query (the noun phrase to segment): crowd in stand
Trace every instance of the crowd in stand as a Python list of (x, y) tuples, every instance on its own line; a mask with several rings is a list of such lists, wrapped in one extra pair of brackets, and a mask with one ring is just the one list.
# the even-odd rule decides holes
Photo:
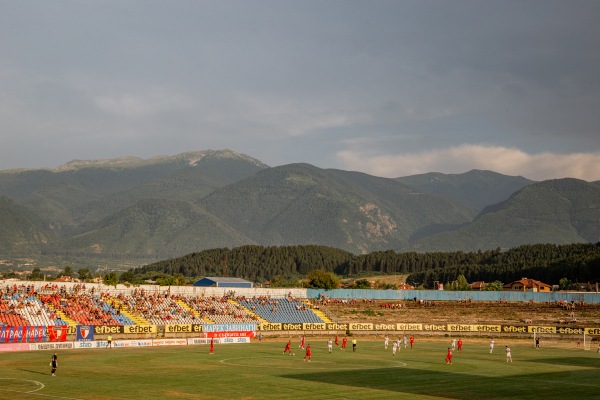
[(220, 297), (215, 296), (205, 297), (195, 297), (181, 296), (181, 300), (185, 302), (190, 308), (198, 312), (205, 321), (220, 323), (257, 323), (258, 317), (254, 314), (250, 314), (234, 299), (227, 295)]
[[(0, 289), (0, 325), (64, 325), (71, 321), (84, 325), (129, 325), (144, 323), (159, 325), (174, 324), (227, 323), (257, 323), (262, 319), (270, 321), (263, 311), (266, 306), (274, 315), (279, 312), (280, 300), (285, 309), (292, 308), (299, 312), (308, 311), (314, 316), (309, 306), (291, 297), (278, 299), (262, 296), (247, 299), (243, 296), (236, 296), (234, 291), (220, 296), (201, 296), (164, 293), (149, 293), (142, 289), (134, 289), (130, 294), (101, 292), (92, 287), (88, 289), (82, 284), (68, 288), (63, 285), (47, 284), (37, 289), (32, 285), (8, 286)], [(305, 322), (313, 322), (312, 318)]]
[(6, 285), (4, 288), (0, 287), (0, 325), (14, 325), (18, 326), (27, 325), (60, 325), (61, 321), (57, 320), (56, 315), (46, 306), (37, 299), (33, 285)]
[(120, 295), (119, 300), (123, 301), (131, 312), (135, 314), (140, 315), (150, 323), (160, 325), (172, 323), (201, 323), (201, 319), (191, 310), (185, 308), (180, 304), (175, 296), (164, 295), (160, 295), (156, 293), (151, 294), (141, 291), (132, 295)]

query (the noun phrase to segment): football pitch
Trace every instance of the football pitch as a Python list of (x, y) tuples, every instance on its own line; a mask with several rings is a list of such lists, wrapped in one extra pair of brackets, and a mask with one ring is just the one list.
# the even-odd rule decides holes
[[(313, 353), (311, 363), (303, 361), (304, 351), (298, 348), (299, 342), (296, 337), (292, 341), (293, 356), (282, 354), (286, 342), (267, 340), (259, 343), (215, 345), (215, 354), (209, 355), (208, 346), (187, 346), (58, 351), (59, 365), (56, 377), (50, 376), (50, 350), (15, 353), (0, 353), (0, 399), (287, 399), (502, 399), (506, 398), (533, 399), (581, 398), (600, 399), (600, 353), (573, 348), (547, 347), (537, 350), (529, 343), (497, 340), (494, 353), (490, 354), (487, 344), (465, 342), (462, 353), (455, 352), (452, 366), (444, 362), (449, 340), (418, 341), (413, 349), (403, 349), (392, 357), (391, 344), (386, 351), (382, 340), (358, 339), (357, 351), (353, 353), (350, 343), (344, 352), (336, 345), (331, 353), (327, 352), (326, 338), (309, 338)], [(504, 344), (511, 344), (513, 363), (506, 363)]]

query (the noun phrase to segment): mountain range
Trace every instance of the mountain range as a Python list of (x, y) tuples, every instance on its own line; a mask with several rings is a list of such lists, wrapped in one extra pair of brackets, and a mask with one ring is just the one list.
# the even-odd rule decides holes
[(0, 256), (31, 256), (36, 254), (138, 260), (171, 258), (211, 248), (231, 248), (247, 244), (274, 246), (313, 244), (338, 248), (358, 254), (384, 250), (430, 252), (441, 251), (505, 249), (524, 244), (545, 243), (578, 243), (600, 241), (600, 183), (567, 178), (537, 182), (518, 176), (508, 176), (489, 171), (474, 170), (461, 174), (430, 173), (392, 179), (336, 169), (323, 169), (302, 163), (271, 167), (252, 157), (229, 150), (208, 150), (144, 159), (129, 157), (106, 160), (76, 160), (54, 169), (0, 170)]

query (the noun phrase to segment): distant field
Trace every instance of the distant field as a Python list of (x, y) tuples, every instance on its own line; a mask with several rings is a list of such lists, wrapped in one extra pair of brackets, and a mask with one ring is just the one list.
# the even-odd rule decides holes
[(406, 279), (410, 274), (400, 274), (398, 275), (380, 275), (368, 276), (357, 278), (350, 278), (342, 280), (345, 282), (352, 282), (358, 279), (366, 279), (366, 280), (381, 284), (398, 285), (402, 285), (400, 284), (406, 283)]
[[(530, 399), (583, 398), (587, 399), (600, 398), (600, 353), (572, 348), (546, 347), (536, 351), (529, 342), (497, 341), (495, 352), (490, 355), (486, 341), (465, 342), (463, 353), (455, 353), (453, 366), (444, 363), (448, 341), (417, 341), (414, 349), (401, 350), (394, 358), (390, 348), (384, 351), (383, 340), (369, 341), (359, 338), (358, 351), (353, 353), (349, 343), (347, 351), (341, 351), (336, 346), (330, 355), (326, 348), (326, 339), (309, 338), (313, 348), (313, 361), (309, 363), (302, 360), (304, 354), (297, 339), (292, 343), (296, 356), (282, 355), (284, 342), (265, 341), (261, 343), (217, 345), (213, 355), (208, 355), (208, 346), (163, 347), (130, 349), (68, 350), (59, 352), (59, 369), (56, 377), (51, 377), (49, 363), (52, 352), (0, 353), (0, 399), (273, 399), (429, 399), (440, 398), (463, 399), (496, 399), (509, 398)], [(505, 363), (504, 344), (511, 345), (514, 363)]]
[(381, 283), (394, 285), (399, 285), (405, 283), (406, 283), (406, 279), (408, 276), (408, 274), (404, 274), (400, 275), (383, 275), (367, 277), (363, 278), (372, 281), (373, 281)]

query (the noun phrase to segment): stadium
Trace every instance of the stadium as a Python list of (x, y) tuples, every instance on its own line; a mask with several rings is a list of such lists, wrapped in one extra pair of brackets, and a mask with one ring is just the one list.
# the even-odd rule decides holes
[[(33, 282), (11, 280), (0, 282), (0, 363), (3, 373), (0, 398), (114, 399), (165, 398), (215, 399), (220, 398), (373, 398), (533, 398), (582, 395), (591, 398), (600, 395), (597, 374), (600, 363), (600, 297), (597, 293), (459, 292), (400, 290), (333, 290), (256, 288), (237, 282), (221, 281), (219, 285), (172, 287)], [(463, 351), (454, 350), (454, 361), (450, 366), (443, 361), (452, 340), (466, 343)], [(56, 376), (51, 376), (48, 364), (55, 351), (59, 359)], [(300, 347), (303, 340), (312, 347), (312, 363), (303, 363), (306, 349)], [(512, 348), (514, 362), (504, 362), (504, 346)], [(288, 340), (292, 345), (292, 357), (282, 353)], [(397, 340), (400, 350), (392, 355), (392, 343)], [(489, 350), (490, 341), (496, 342), (496, 354)], [(405, 344), (405, 337), (414, 338), (414, 346)], [(336, 343), (332, 352), (327, 349), (328, 340)], [(344, 352), (341, 345), (346, 340), (349, 344)], [(356, 340), (355, 352), (349, 345)]]

